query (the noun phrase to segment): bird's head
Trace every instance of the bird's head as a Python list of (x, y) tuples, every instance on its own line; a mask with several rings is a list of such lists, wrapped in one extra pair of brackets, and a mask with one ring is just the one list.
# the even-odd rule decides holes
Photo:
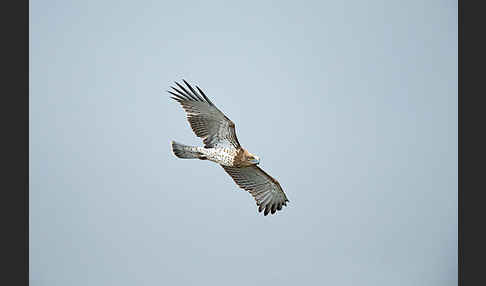
[(251, 155), (251, 157), (249, 157), (248, 161), (253, 164), (257, 165), (261, 162), (260, 161), (259, 157), (255, 155)]
[(245, 150), (245, 161), (252, 165), (258, 165), (260, 162), (260, 160), (258, 156), (252, 154)]

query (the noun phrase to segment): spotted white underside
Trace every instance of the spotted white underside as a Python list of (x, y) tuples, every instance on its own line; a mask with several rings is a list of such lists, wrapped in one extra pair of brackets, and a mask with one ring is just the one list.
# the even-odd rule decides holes
[(198, 151), (202, 153), (206, 156), (208, 160), (212, 161), (224, 166), (233, 166), (235, 156), (237, 155), (237, 148), (225, 147), (208, 148), (198, 147)]

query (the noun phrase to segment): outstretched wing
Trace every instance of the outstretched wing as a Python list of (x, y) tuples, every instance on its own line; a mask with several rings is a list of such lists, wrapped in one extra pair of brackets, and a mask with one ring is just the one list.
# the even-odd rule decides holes
[(222, 166), (226, 172), (230, 175), (239, 187), (248, 191), (254, 198), (257, 204), (259, 213), (263, 210), (265, 217), (270, 211), (273, 215), (277, 210), (281, 210), (282, 206), (286, 206), (286, 202), (289, 201), (286, 196), (277, 180), (270, 176), (256, 165), (251, 165), (253, 166), (242, 168)]
[(185, 80), (183, 80), (189, 90), (188, 90), (178, 83), (175, 82), (179, 89), (171, 87), (175, 92), (169, 90), (168, 92), (173, 95), (172, 98), (180, 103), (187, 114), (187, 118), (193, 131), (198, 137), (202, 138), (206, 148), (211, 148), (224, 145), (226, 146), (231, 145), (238, 149), (240, 146), (236, 136), (235, 127), (234, 123), (221, 112), (206, 96), (200, 88), (196, 86), (199, 93), (194, 90)]

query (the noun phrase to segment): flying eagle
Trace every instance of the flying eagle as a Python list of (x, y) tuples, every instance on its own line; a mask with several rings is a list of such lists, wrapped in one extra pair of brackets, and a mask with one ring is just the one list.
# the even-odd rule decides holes
[(218, 109), (209, 99), (200, 88), (196, 86), (198, 92), (184, 80), (187, 89), (175, 81), (179, 89), (171, 86), (174, 91), (168, 91), (173, 99), (180, 103), (187, 115), (187, 119), (196, 136), (203, 139), (204, 147), (187, 146), (173, 141), (171, 143), (173, 152), (178, 158), (189, 159), (209, 160), (221, 165), (239, 187), (249, 192), (255, 199), (259, 212), (265, 211), (263, 215), (274, 214), (289, 202), (278, 181), (257, 166), (260, 161), (258, 157), (250, 153), (239, 144), (235, 130), (235, 124)]

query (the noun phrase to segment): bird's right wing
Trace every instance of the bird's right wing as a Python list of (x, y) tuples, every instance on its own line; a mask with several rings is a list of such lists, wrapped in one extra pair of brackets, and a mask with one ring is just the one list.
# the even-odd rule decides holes
[(175, 92), (171, 91), (167, 91), (174, 96), (170, 97), (179, 102), (187, 114), (187, 118), (193, 131), (198, 137), (202, 138), (206, 148), (211, 148), (219, 146), (232, 146), (239, 149), (240, 145), (236, 136), (235, 127), (234, 123), (221, 112), (206, 96), (199, 87), (196, 87), (199, 93), (194, 90), (185, 80), (183, 80), (189, 90), (188, 90), (178, 83), (175, 84), (180, 88), (171, 87)]
[(231, 167), (221, 165), (226, 172), (230, 175), (239, 187), (248, 191), (255, 199), (259, 212), (264, 211), (265, 217), (270, 211), (273, 215), (277, 210), (281, 210), (282, 206), (286, 206), (286, 202), (289, 202), (278, 181), (269, 175), (257, 166), (255, 165), (243, 168)]

